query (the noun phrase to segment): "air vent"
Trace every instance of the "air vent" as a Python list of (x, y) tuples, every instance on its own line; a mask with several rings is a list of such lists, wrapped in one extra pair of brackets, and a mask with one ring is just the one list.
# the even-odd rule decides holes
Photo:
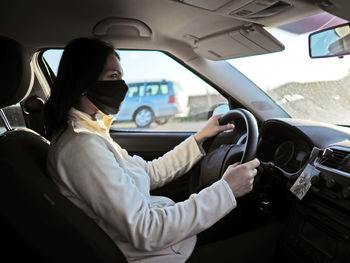
[(322, 161), (322, 165), (333, 168), (339, 168), (340, 163), (343, 161), (346, 156), (350, 154), (350, 148), (349, 151), (343, 150), (339, 150), (341, 149), (331, 147), (331, 148), (327, 149), (330, 150), (330, 153), (328, 158), (324, 158), (324, 161)]

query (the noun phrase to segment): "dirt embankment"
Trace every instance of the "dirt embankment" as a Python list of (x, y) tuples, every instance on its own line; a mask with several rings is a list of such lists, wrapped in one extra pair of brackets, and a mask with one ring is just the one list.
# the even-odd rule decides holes
[(334, 123), (350, 123), (350, 75), (348, 75), (340, 80), (332, 81), (302, 83), (298, 83), (294, 82), (288, 83), (267, 92), (269, 96), (280, 104), (292, 117)]

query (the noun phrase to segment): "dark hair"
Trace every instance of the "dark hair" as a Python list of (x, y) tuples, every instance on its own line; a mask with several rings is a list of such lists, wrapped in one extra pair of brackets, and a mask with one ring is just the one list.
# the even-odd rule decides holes
[(114, 53), (119, 59), (119, 55), (115, 51), (114, 47), (110, 44), (95, 38), (79, 38), (71, 41), (66, 45), (59, 66), (57, 76), (51, 89), (51, 95), (45, 106), (44, 117), (46, 136), (50, 141), (54, 133), (64, 130), (67, 126), (68, 113), (72, 106), (76, 106), (82, 94), (88, 90), (95, 82), (102, 72), (108, 56)]

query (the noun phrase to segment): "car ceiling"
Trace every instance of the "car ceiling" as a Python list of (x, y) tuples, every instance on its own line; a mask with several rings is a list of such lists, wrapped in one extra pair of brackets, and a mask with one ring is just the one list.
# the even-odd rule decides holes
[[(229, 13), (253, 1), (251, 0), (214, 0), (210, 1), (196, 0), (183, 0), (179, 1), (171, 0), (106, 0), (102, 1), (94, 0), (59, 0), (55, 1), (39, 0), (25, 1), (13, 0), (11, 1), (3, 1), (0, 5), (0, 34), (6, 36), (14, 38), (26, 46), (35, 48), (48, 47), (62, 47), (71, 39), (81, 36), (94, 36), (94, 29), (97, 24), (107, 18), (131, 18), (145, 24), (152, 32), (151, 38), (138, 38), (134, 36), (132, 31), (125, 26), (123, 30), (119, 27), (112, 28), (104, 38), (115, 41), (116, 47), (164, 49), (164, 46), (182, 44), (191, 45), (194, 38), (200, 38), (253, 22), (265, 26), (279, 25), (320, 11), (315, 4), (305, 0), (281, 0), (291, 4), (291, 7), (281, 13), (267, 18), (238, 20)], [(217, 10), (207, 10), (193, 5), (199, 5), (204, 2), (212, 5), (217, 2)], [(192, 6), (181, 2), (182, 1), (190, 2)]]

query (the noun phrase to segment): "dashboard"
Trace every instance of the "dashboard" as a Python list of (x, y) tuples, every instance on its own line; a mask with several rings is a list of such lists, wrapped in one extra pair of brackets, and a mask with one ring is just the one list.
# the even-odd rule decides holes
[[(292, 204), (288, 214), (285, 231), (281, 240), (281, 247), (291, 262), (330, 262), (334, 263), (347, 262), (350, 256), (350, 202), (350, 129), (326, 124), (302, 120), (284, 119), (274, 119), (266, 121), (261, 127), (257, 156), (263, 163), (268, 163), (275, 168), (270, 171), (270, 176), (279, 177), (282, 172), (288, 180), (285, 188), (289, 194)], [(301, 199), (296, 198), (289, 190), (298, 176), (303, 173), (304, 167), (312, 165), (317, 172), (311, 178), (309, 192)], [(282, 202), (281, 207), (288, 205)]]
[(270, 134), (268, 138), (266, 138), (261, 142), (259, 146), (259, 150), (257, 155), (260, 160), (266, 162), (271, 162), (276, 166), (289, 173), (294, 173), (298, 171), (303, 167), (307, 160), (311, 152), (312, 148), (310, 144), (307, 140), (298, 138), (294, 135), (290, 135), (284, 134), (282, 138), (277, 136), (276, 134)]
[(280, 144), (279, 144), (274, 154), (273, 158), (273, 162), (278, 166), (284, 169), (289, 172), (295, 172), (301, 169), (306, 162), (308, 158), (311, 151), (309, 146), (306, 142), (302, 140), (297, 140), (287, 139)]
[(265, 122), (261, 127), (259, 143), (257, 151), (257, 157), (263, 162), (272, 164), (287, 174), (296, 173), (304, 167), (308, 160), (313, 148), (316, 147), (322, 149), (326, 148), (332, 145), (350, 138), (350, 129), (326, 124), (303, 120), (285, 119), (272, 119)]

